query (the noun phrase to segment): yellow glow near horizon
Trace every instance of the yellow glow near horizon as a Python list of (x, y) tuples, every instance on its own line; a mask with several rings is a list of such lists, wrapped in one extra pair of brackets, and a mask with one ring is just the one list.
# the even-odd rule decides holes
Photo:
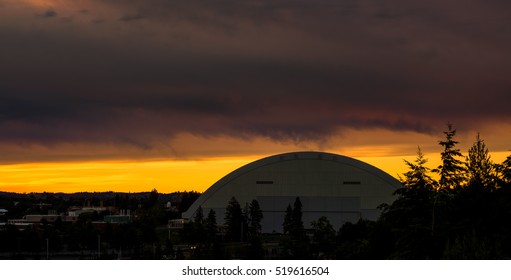
[[(32, 163), (0, 165), (0, 191), (24, 193), (35, 192), (62, 192), (66, 193), (81, 192), (101, 192), (105, 191), (128, 192), (142, 192), (156, 189), (163, 194), (178, 191), (196, 191), (203, 192), (219, 179), (240, 167), (264, 156), (246, 157), (211, 158), (202, 160), (182, 160), (125, 161), (84, 162), (60, 163)], [(403, 160), (414, 161), (416, 156), (402, 156), (356, 157), (356, 158), (381, 169), (396, 178), (406, 172), (407, 168)], [(424, 155), (429, 160), (427, 166), (431, 168), (437, 167), (440, 163), (439, 155), (433, 153)], [(497, 152), (491, 154), (494, 162), (501, 163), (508, 156), (510, 152)]]
[(85, 191), (92, 192), (108, 191), (131, 192), (138, 192), (149, 191), (154, 188), (163, 193), (190, 190), (203, 191), (224, 175), (254, 159), (248, 158), (218, 158), (213, 159), (193, 161), (131, 161), (68, 163), (34, 163), (7, 165), (0, 165), (0, 190), (14, 192), (64, 192), (68, 193)]

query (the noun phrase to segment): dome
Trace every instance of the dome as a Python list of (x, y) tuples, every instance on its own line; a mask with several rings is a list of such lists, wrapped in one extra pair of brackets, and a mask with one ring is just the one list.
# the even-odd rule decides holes
[(336, 230), (346, 222), (356, 222), (360, 219), (376, 220), (380, 214), (379, 206), (384, 203), (390, 204), (396, 199), (393, 195), (395, 190), (401, 187), (401, 183), (390, 175), (371, 165), (355, 159), (335, 154), (320, 152), (295, 152), (271, 156), (255, 161), (237, 169), (216, 182), (199, 197), (181, 217), (185, 219), (192, 219), (200, 205), (205, 216), (212, 208), (216, 213), (217, 221), (219, 225), (224, 223), (225, 210), (231, 197), (235, 197), (242, 207), (249, 204), (254, 199), (258, 201), (263, 213), (263, 219), (261, 223), (263, 232), (281, 232), (286, 209), (299, 197), (302, 203), (303, 221), (305, 228), (310, 228), (311, 222), (323, 216), (327, 217)]

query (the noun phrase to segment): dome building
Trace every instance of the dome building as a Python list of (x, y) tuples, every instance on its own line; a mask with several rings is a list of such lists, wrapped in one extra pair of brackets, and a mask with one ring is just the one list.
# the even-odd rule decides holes
[(235, 197), (243, 208), (256, 198), (263, 212), (262, 231), (266, 233), (283, 231), (283, 223), (286, 209), (299, 197), (302, 203), (303, 221), (305, 228), (310, 228), (311, 222), (323, 216), (327, 217), (335, 229), (339, 229), (344, 223), (349, 222), (355, 223), (360, 219), (376, 220), (380, 214), (378, 206), (384, 203), (391, 204), (395, 199), (393, 192), (402, 186), (400, 182), (388, 174), (373, 166), (355, 159), (335, 154), (319, 152), (295, 152), (271, 156), (255, 161), (244, 166), (225, 176), (208, 189), (182, 214), (182, 218), (191, 220), (200, 205), (205, 216), (212, 208), (216, 213), (217, 221), (219, 225), (224, 223), (225, 210), (231, 197)]

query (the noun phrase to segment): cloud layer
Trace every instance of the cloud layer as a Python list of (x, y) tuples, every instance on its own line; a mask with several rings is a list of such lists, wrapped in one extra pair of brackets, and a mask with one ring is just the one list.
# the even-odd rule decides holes
[(508, 14), (511, 4), (506, 1), (466, 1), (462, 8), (456, 1), (430, 1), (414, 4), (409, 1), (337, 0), (213, 1), (123, 0), (63, 1), (4, 1), (0, 2), (0, 145), (42, 145), (48, 147), (61, 145), (130, 146), (147, 151), (186, 133), (202, 137), (226, 137), (244, 139), (262, 137), (273, 141), (318, 142), (344, 131), (374, 129), (430, 134), (449, 121), (461, 129), (476, 130), (489, 125), (510, 124), (511, 58), (511, 26)]

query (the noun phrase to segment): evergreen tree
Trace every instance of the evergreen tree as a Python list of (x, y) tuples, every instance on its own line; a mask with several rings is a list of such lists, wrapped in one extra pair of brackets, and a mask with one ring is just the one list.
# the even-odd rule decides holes
[(302, 217), (302, 205), (301, 201), (299, 197), (297, 197), (294, 203), (293, 208), (292, 214), (291, 229), (291, 236), (297, 239), (301, 239), (304, 235), (305, 237), (305, 232)]
[(194, 217), (193, 228), (195, 239), (197, 242), (202, 243), (205, 241), (205, 232), (204, 219), (203, 210), (201, 206), (199, 206), (196, 212)]
[(211, 209), (208, 214), (207, 219), (206, 217), (205, 223), (206, 239), (210, 242), (214, 241), (216, 236), (217, 230), (217, 226), (216, 215), (215, 211)]
[(262, 244), (261, 235), (261, 221), (263, 217), (262, 211), (257, 200), (252, 200), (249, 206), (248, 213), (248, 217), (249, 223), (248, 228), (249, 234), (248, 238), (249, 244), (249, 257), (253, 259), (260, 259), (264, 256), (264, 252)]
[(428, 160), (424, 156), (419, 146), (418, 148), (417, 155), (415, 162), (411, 162), (404, 160), (405, 164), (406, 164), (410, 170), (403, 174), (405, 176), (401, 180), (405, 188), (409, 190), (425, 190), (430, 191), (434, 189), (437, 183), (427, 174), (432, 170), (425, 166)]
[(257, 200), (252, 200), (252, 201), (249, 206), (249, 232), (251, 236), (259, 236), (261, 232), (261, 221), (263, 217), (262, 211)]
[(289, 233), (291, 229), (292, 219), (293, 210), (291, 205), (289, 203), (288, 206), (286, 210), (283, 225), (283, 232), (284, 234), (288, 234)]
[(494, 189), (496, 186), (496, 166), (492, 161), (485, 144), (478, 133), (475, 142), (468, 152), (468, 156), (466, 160), (466, 164), (468, 176), (468, 184), (471, 186), (479, 186)]
[(297, 197), (292, 207), (289, 205), (286, 210), (285, 220), (283, 224), (285, 233), (289, 236), (289, 240), (285, 240), (283, 245), (287, 250), (291, 258), (301, 259), (310, 257), (309, 241), (306, 235), (302, 219), (302, 204), (299, 197)]
[(226, 239), (232, 241), (241, 241), (243, 238), (242, 233), (244, 236), (243, 230), (243, 226), (244, 220), (242, 210), (240, 204), (233, 196), (230, 200), (226, 209), (225, 216), (226, 235)]
[(386, 207), (380, 218), (380, 220), (391, 227), (395, 235), (395, 240), (394, 251), (392, 255), (393, 258), (428, 258), (438, 253), (434, 252), (433, 240), (438, 222), (437, 203), (443, 201), (441, 193), (436, 191), (438, 183), (429, 176), (430, 169), (425, 166), (427, 160), (419, 147), (417, 152), (417, 156), (414, 162), (404, 161), (408, 167), (408, 171), (403, 174), (404, 178), (401, 178), (404, 188), (399, 189), (394, 193), (400, 196), (391, 205)]
[(499, 171), (501, 178), (502, 179), (504, 183), (511, 184), (511, 155), (506, 158), (506, 160), (500, 165), (499, 166)]
[(194, 219), (194, 223), (199, 224), (203, 224), (204, 220), (203, 210), (201, 206), (199, 206), (195, 214)]
[(448, 130), (443, 132), (447, 138), (443, 141), (439, 141), (439, 143), (444, 149), (441, 155), (442, 164), (434, 171), (440, 174), (439, 187), (442, 190), (456, 189), (459, 187), (463, 186), (465, 179), (464, 173), (465, 169), (462, 164), (462, 161), (457, 157), (462, 157), (460, 150), (455, 148), (458, 141), (453, 140), (456, 134), (456, 130), (452, 128), (452, 124), (448, 123)]
[(299, 197), (297, 197), (292, 207), (288, 205), (284, 219), (283, 227), (284, 231), (284, 234), (289, 234), (292, 239), (300, 239), (305, 236), (305, 232), (303, 223), (302, 218), (302, 205)]

